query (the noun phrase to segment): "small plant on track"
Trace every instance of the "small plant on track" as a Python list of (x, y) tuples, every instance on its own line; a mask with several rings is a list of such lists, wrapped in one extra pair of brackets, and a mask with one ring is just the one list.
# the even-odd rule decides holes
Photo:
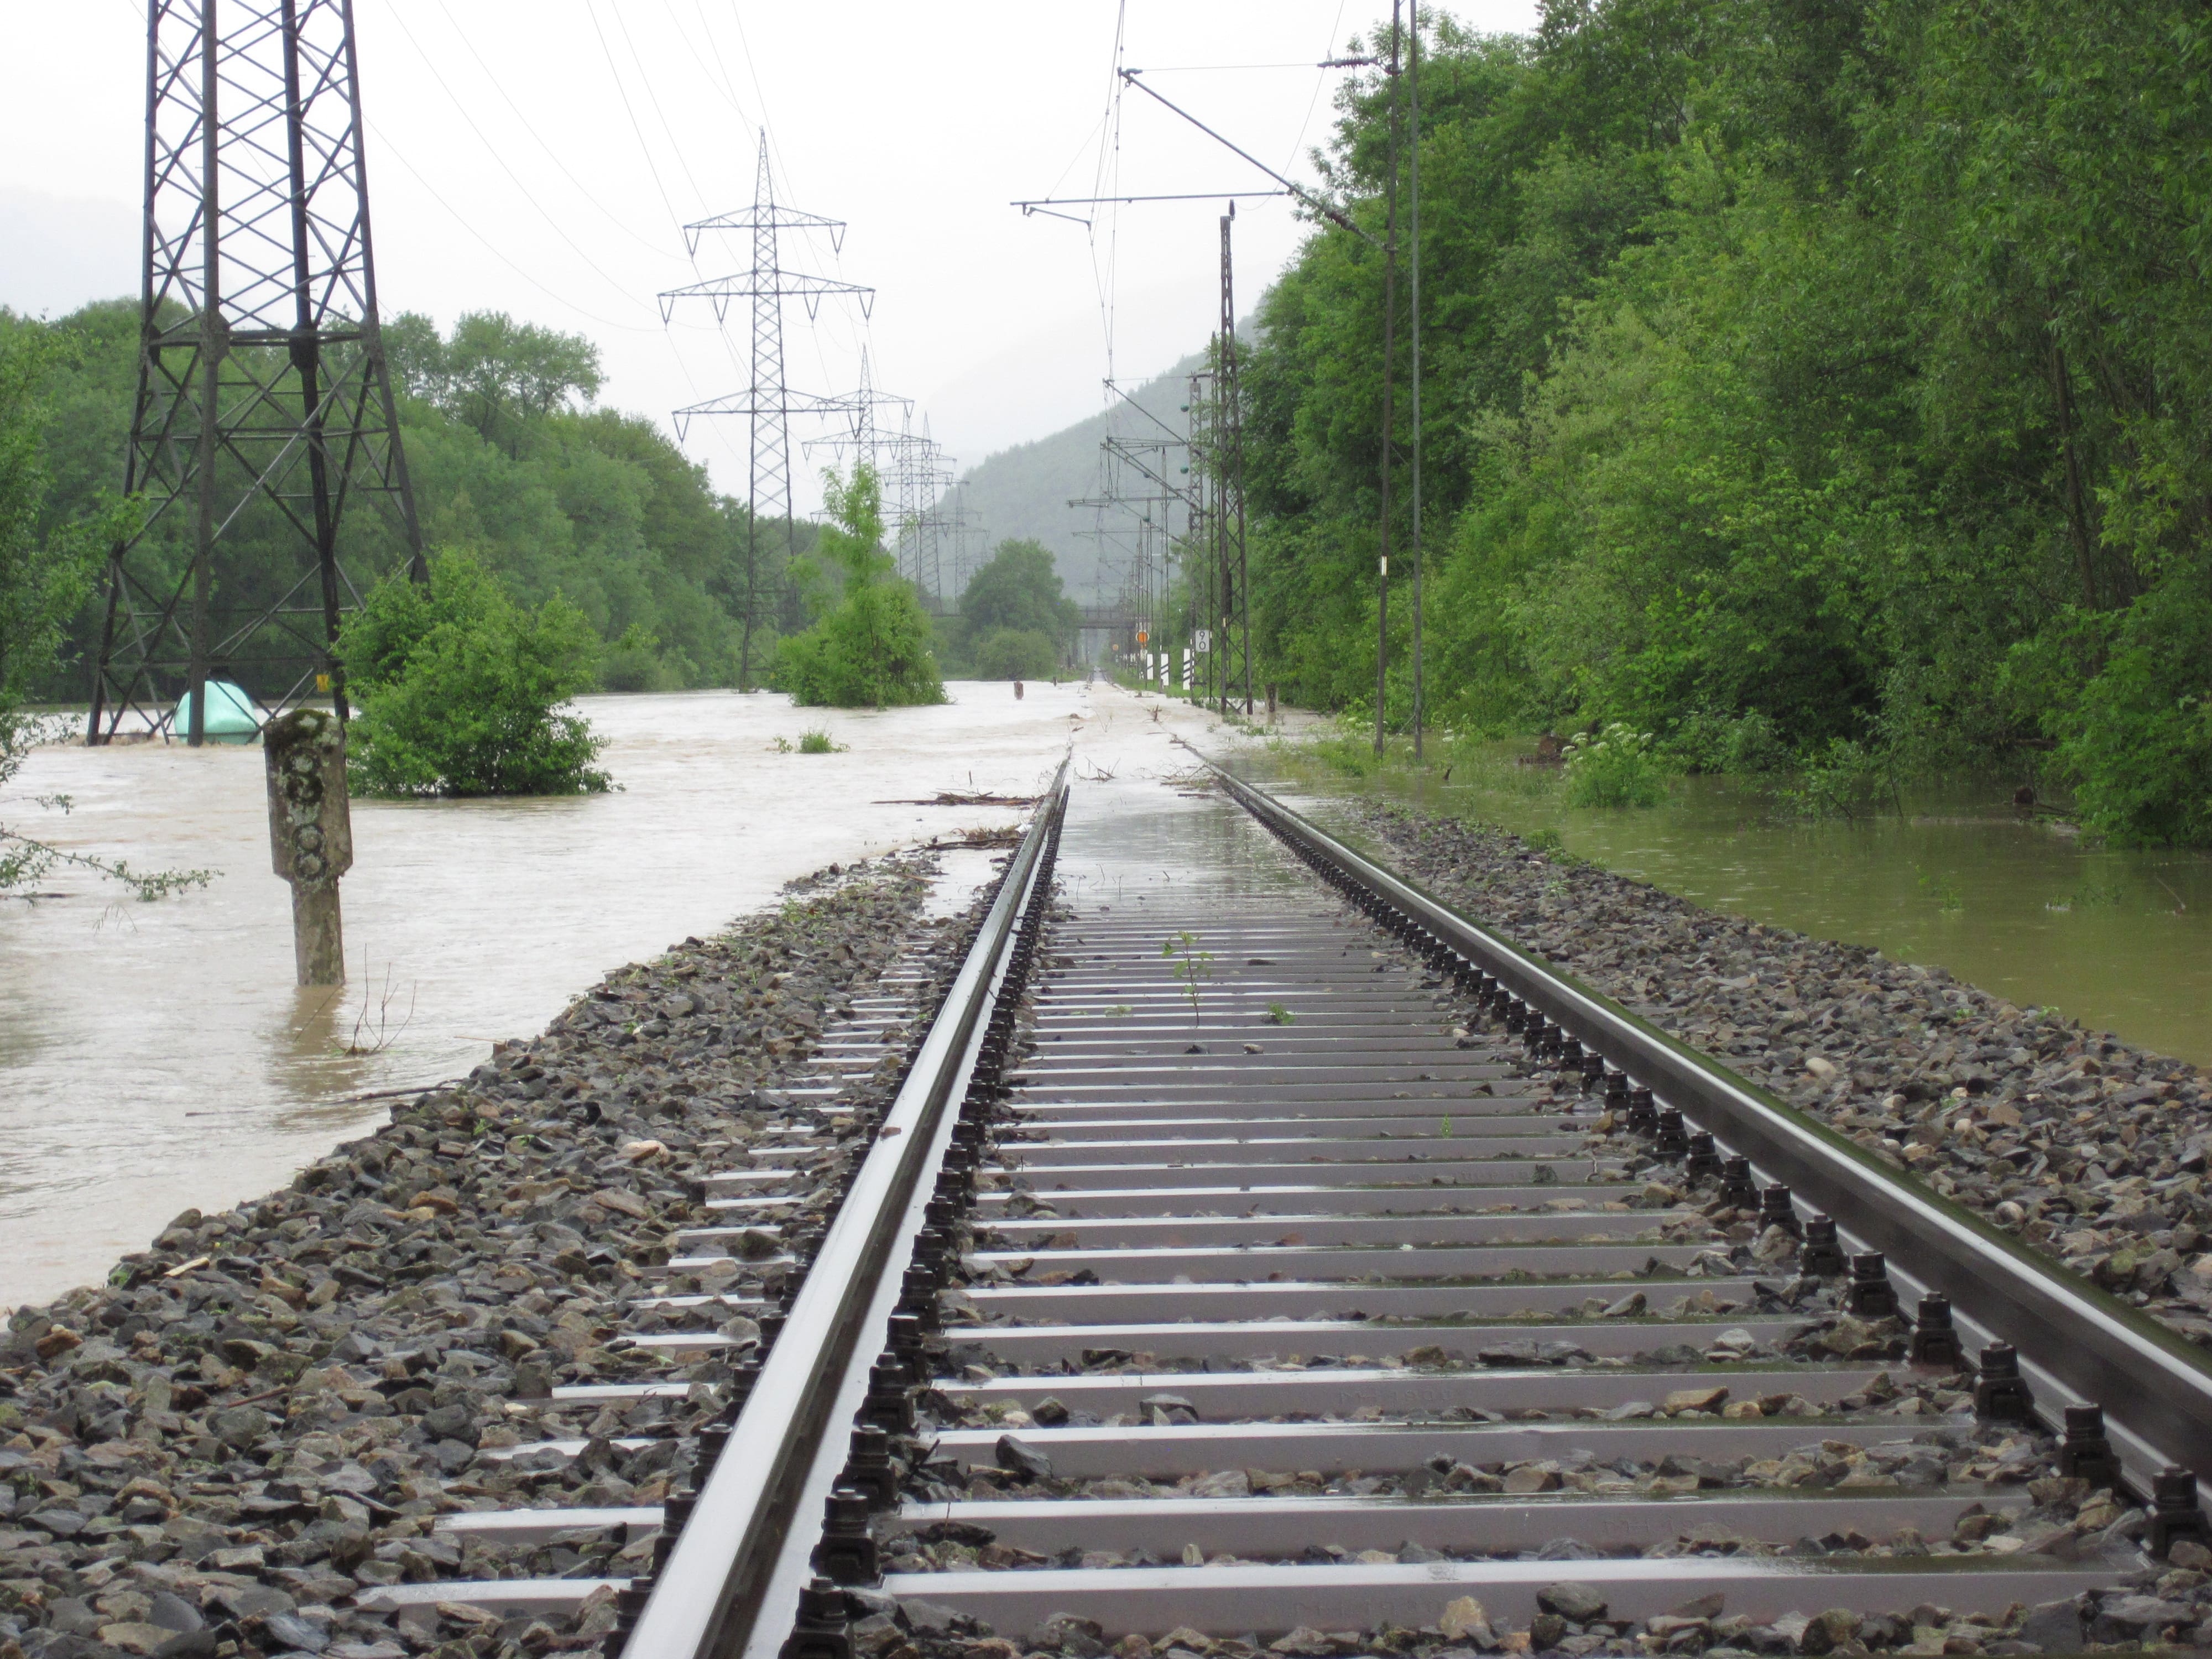
[(1170, 972), (1182, 985), (1193, 1010), (1194, 1026), (1201, 1023), (1200, 1003), (1201, 986), (1212, 978), (1212, 953), (1200, 950), (1198, 936), (1186, 929), (1164, 941), (1163, 956), (1174, 961)]

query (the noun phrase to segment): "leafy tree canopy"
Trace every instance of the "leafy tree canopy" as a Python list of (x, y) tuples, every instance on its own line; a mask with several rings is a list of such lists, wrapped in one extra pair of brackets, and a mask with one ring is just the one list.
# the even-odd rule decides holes
[[(1982, 767), (2074, 787), (2083, 823), (2121, 841), (2212, 842), (2212, 15), (2183, 0), (2101, 9), (2033, 0), (1547, 0), (1533, 37), (1484, 37), (1425, 13), (1418, 134), (1422, 220), (1425, 653), (1431, 718), (1474, 731), (1628, 725), (1691, 765), (1863, 753), (1893, 768)], [(1374, 697), (1383, 325), (1382, 259), (1359, 238), (1322, 226), (1266, 298), (1243, 377), (1255, 668), (1299, 701), (1343, 708)], [(1355, 218), (1376, 229), (1384, 216), (1391, 82), (1375, 73), (1346, 86), (1324, 171)], [(1408, 475), (1395, 476), (1388, 718), (1409, 715)], [(1400, 271), (1395, 452), (1405, 453), (1408, 284)]]
[(989, 560), (974, 572), (960, 596), (957, 609), (972, 638), (999, 630), (1030, 631), (1042, 635), (1057, 651), (1069, 645), (1080, 618), (1080, 609), (1066, 598), (1052, 552), (1033, 539), (1011, 539), (1000, 542)]
[(519, 322), (503, 312), (471, 312), (460, 316), (449, 337), (441, 339), (434, 322), (419, 313), (402, 313), (386, 330), (388, 356), (396, 380), (411, 394), (434, 404), (477, 432), (486, 442), (498, 442), (515, 453), (532, 420), (569, 409), (579, 398), (587, 403), (596, 397), (604, 380), (598, 346), (583, 337)]
[(842, 583), (840, 596), (811, 628), (782, 642), (775, 683), (803, 705), (877, 708), (942, 702), (946, 699), (930, 644), (931, 622), (912, 586), (896, 575), (895, 562), (883, 546), (884, 528), (878, 482), (872, 468), (859, 464), (848, 479), (825, 473), (825, 500), (830, 520), (821, 533), (820, 558)]
[[(645, 690), (735, 684), (746, 664), (757, 680), (773, 656), (776, 639), (807, 620), (787, 568), (783, 525), (749, 536), (745, 505), (714, 494), (705, 473), (647, 419), (587, 404), (601, 386), (597, 349), (587, 341), (489, 312), (465, 316), (448, 336), (414, 313), (390, 319), (383, 332), (396, 377), (403, 435), (422, 521), (432, 544), (466, 547), (520, 604), (538, 608), (557, 592), (582, 611), (609, 650), (610, 688)], [(47, 458), (52, 483), (41, 522), (48, 530), (98, 515), (103, 496), (119, 488), (136, 383), (138, 318), (135, 301), (90, 306), (66, 321), (82, 349), (49, 374)], [(217, 605), (274, 603), (302, 574), (300, 537), (252, 510), (219, 543), (214, 573)], [(351, 579), (364, 590), (406, 557), (396, 523), (374, 503), (356, 499), (342, 525), (340, 556)], [(83, 696), (82, 659), (96, 648), (103, 611), (89, 595), (69, 614), (61, 661), (39, 678), (39, 695), (54, 699)], [(132, 556), (152, 587), (175, 582), (187, 566), (189, 514), (161, 520)], [(250, 688), (272, 694), (290, 682), (282, 671), (260, 672), (250, 650), (231, 665)], [(807, 563), (813, 528), (797, 526), (797, 564)]]
[(433, 558), (427, 587), (395, 573), (378, 585), (341, 635), (340, 652), (358, 711), (349, 732), (349, 772), (363, 793), (392, 796), (568, 794), (606, 790), (609, 776), (592, 765), (602, 745), (586, 720), (562, 706), (595, 684), (599, 638), (582, 612), (556, 594), (533, 610), (517, 605), (483, 565), (463, 552), (446, 552)]
[[(58, 723), (42, 720), (26, 707), (39, 687), (67, 665), (67, 622), (87, 599), (100, 556), (137, 522), (134, 506), (98, 499), (85, 516), (56, 519), (49, 506), (52, 476), (47, 438), (52, 422), (52, 395), (84, 355), (87, 343), (79, 334), (0, 309), (0, 786), (16, 775), (29, 749), (43, 738), (60, 735)], [(91, 872), (129, 885), (142, 900), (157, 898), (184, 886), (204, 884), (213, 872), (204, 871), (138, 872), (123, 862), (57, 848), (18, 827), (0, 823), (0, 894), (31, 887), (58, 864)]]

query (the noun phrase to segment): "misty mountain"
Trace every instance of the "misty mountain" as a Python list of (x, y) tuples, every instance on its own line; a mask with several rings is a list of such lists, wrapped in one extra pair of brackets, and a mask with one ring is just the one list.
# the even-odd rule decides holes
[(964, 474), (959, 485), (966, 509), (976, 516), (986, 550), (1007, 538), (1033, 538), (1051, 550), (1069, 596), (1084, 604), (1111, 598), (1120, 581), (1110, 544), (1102, 580), (1098, 526), (1127, 522), (1127, 513), (1069, 506), (1068, 501), (1101, 495), (1101, 441), (1109, 435), (1180, 438), (1185, 432), (1188, 375), (1204, 367), (1203, 352), (1191, 355), (1095, 416), (1038, 440), (994, 453)]

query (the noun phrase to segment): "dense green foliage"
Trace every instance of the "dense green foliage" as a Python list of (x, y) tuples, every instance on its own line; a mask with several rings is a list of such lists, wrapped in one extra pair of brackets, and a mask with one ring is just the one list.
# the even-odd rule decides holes
[[(443, 337), (428, 318), (403, 313), (385, 327), (420, 520), (430, 545), (467, 551), (526, 606), (563, 594), (612, 647), (603, 658), (610, 690), (653, 690), (738, 683), (751, 592), (750, 678), (764, 680), (778, 636), (806, 621), (794, 585), (785, 579), (784, 526), (765, 524), (750, 538), (744, 503), (714, 495), (704, 475), (649, 420), (586, 405), (602, 383), (596, 349), (588, 342), (492, 313), (470, 313)], [(82, 343), (51, 384), (50, 489), (43, 524), (49, 530), (90, 518), (120, 489), (137, 374), (137, 304), (117, 301), (88, 307), (58, 326)], [(217, 605), (270, 599), (289, 588), (302, 568), (301, 544), (264, 511), (250, 510), (222, 544), (215, 572)], [(374, 501), (360, 500), (346, 515), (340, 556), (362, 590), (404, 561), (399, 529)], [(84, 696), (82, 658), (97, 647), (100, 607), (88, 598), (70, 613), (63, 665), (40, 678), (40, 693), (55, 700)], [(157, 586), (184, 570), (189, 514), (159, 522), (133, 557)], [(230, 667), (251, 686), (262, 687), (251, 653)], [(795, 527), (801, 564), (813, 539), (811, 526)]]
[(970, 661), (973, 678), (988, 680), (1021, 680), (1048, 678), (1058, 672), (1060, 654), (1051, 635), (1035, 629), (997, 629), (980, 637), (972, 646)]
[(1636, 732), (1624, 722), (1616, 721), (1565, 746), (1566, 798), (1571, 805), (1624, 807), (1657, 805), (1666, 798), (1665, 773), (1654, 754), (1651, 735)]
[(464, 554), (435, 556), (427, 587), (396, 573), (378, 585), (344, 628), (339, 647), (350, 693), (359, 705), (349, 732), (349, 773), (354, 786), (366, 793), (395, 796), (464, 796), (567, 794), (605, 790), (609, 777), (592, 766), (601, 744), (585, 719), (561, 706), (596, 684), (597, 635), (584, 613), (556, 594), (532, 610), (517, 604), (492, 574)]
[[(70, 332), (21, 320), (0, 311), (0, 786), (15, 777), (33, 744), (62, 734), (60, 725), (26, 707), (38, 690), (67, 665), (66, 625), (88, 594), (103, 550), (135, 522), (132, 506), (93, 499), (82, 517), (55, 519), (48, 513), (53, 423), (52, 393), (82, 356), (84, 342)], [(122, 861), (62, 849), (15, 826), (0, 823), (0, 895), (29, 890), (58, 865), (88, 872), (124, 883), (144, 900), (209, 881), (210, 871), (139, 872)], [(67, 811), (67, 800), (45, 798), (40, 805)]]
[(961, 672), (983, 680), (1048, 678), (1073, 655), (1081, 608), (1066, 597), (1054, 554), (1038, 541), (1012, 538), (997, 544), (991, 559), (973, 573), (963, 589), (948, 630), (950, 653)]
[(819, 557), (842, 585), (813, 627), (785, 641), (778, 657), (776, 685), (805, 705), (889, 707), (942, 702), (945, 696), (931, 647), (931, 622), (911, 584), (897, 577), (894, 558), (885, 550), (878, 482), (872, 470), (862, 464), (848, 478), (827, 477), (825, 496), (830, 521), (820, 532)]
[(76, 353), (69, 336), (0, 314), (0, 782), (16, 770), (29, 724), (24, 704), (58, 666), (67, 623), (88, 593), (100, 550), (98, 526), (75, 520), (49, 525), (45, 517), (52, 477), (46, 442), (49, 388)]
[[(2172, 0), (2123, 9), (1972, 0), (1547, 0), (1534, 38), (1478, 37), (1428, 18), (1420, 78), (1426, 665), (1430, 717), (1476, 732), (1628, 723), (1690, 765), (1986, 768), (2074, 787), (2084, 823), (2121, 840), (2212, 840), (2212, 309), (2205, 268), (2212, 228), (2212, 13)], [(1255, 629), (1267, 677), (1308, 703), (1372, 708), (1381, 398), (1382, 256), (1332, 228), (1316, 234), (1261, 308), (1261, 341), (1246, 370)], [(1327, 169), (1361, 222), (1380, 232), (1387, 126), (1379, 76), (1347, 91)], [(1409, 719), (1410, 592), (1394, 559), (1390, 719)], [(1401, 272), (1397, 447), (1407, 442)]]

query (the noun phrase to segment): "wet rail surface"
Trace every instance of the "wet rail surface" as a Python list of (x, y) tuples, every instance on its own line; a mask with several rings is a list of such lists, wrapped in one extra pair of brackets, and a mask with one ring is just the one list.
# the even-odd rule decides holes
[[(1995, 1343), (2008, 1330), (1808, 1208), (1693, 1115), (1676, 1079), (1608, 1063), (1615, 1034), (1562, 1029), (1553, 988), (1514, 989), (1525, 962), (1488, 971), (1346, 863), (1314, 876), (1327, 847), (1275, 836), (1234, 799), (1102, 782), (1055, 798), (1040, 816), (825, 1239), (778, 1236), (805, 1170), (775, 1147), (713, 1180), (672, 1269), (724, 1275), (714, 1296), (641, 1296), (640, 1341), (678, 1359), (724, 1355), (729, 1380), (629, 1383), (586, 1391), (617, 1405), (659, 1390), (719, 1419), (686, 1444), (691, 1479), (666, 1505), (604, 1510), (512, 1508), (445, 1517), (441, 1527), (523, 1553), (566, 1535), (659, 1530), (656, 1577), (633, 1583), (518, 1577), (392, 1586), (393, 1604), (470, 1602), (504, 1615), (567, 1607), (613, 1588), (624, 1615), (610, 1650), (659, 1656), (1092, 1652), (1129, 1638), (1247, 1638), (1297, 1654), (1440, 1645), (1566, 1651), (1822, 1650), (1842, 1643), (1929, 1652), (2017, 1629), (2017, 1611), (2112, 1587), (2179, 1540), (2205, 1540), (2196, 1479), (2164, 1463), (2205, 1449), (2163, 1441), (2171, 1401), (2108, 1425), (2063, 1378), (2070, 1361)], [(823, 1045), (824, 1095), (906, 1036), (913, 987), (885, 984)], [(589, 1455), (574, 1439), (515, 1449), (524, 1457)]]

